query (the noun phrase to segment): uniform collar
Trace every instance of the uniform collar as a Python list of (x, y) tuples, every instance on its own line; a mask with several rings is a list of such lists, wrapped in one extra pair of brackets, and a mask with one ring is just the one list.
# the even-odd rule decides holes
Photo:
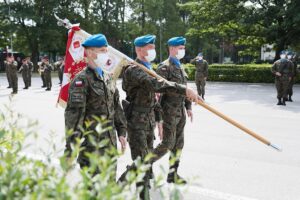
[(152, 66), (151, 63), (144, 61), (141, 60), (137, 58), (137, 62), (141, 63), (142, 64), (147, 68), (150, 70), (152, 70)]
[(170, 63), (176, 64), (174, 65), (178, 68), (181, 68), (181, 65), (180, 60), (176, 59), (178, 58), (172, 57), (170, 55), (169, 60), (172, 62)]

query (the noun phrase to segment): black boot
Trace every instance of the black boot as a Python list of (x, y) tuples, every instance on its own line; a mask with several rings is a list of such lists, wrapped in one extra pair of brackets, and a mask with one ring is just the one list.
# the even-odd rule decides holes
[(48, 88), (44, 91), (51, 91), (51, 88)]
[(283, 98), (282, 105), (285, 106), (286, 106), (286, 99), (288, 98)]
[(292, 97), (290, 94), (288, 100), (289, 102), (293, 102)]
[(203, 93), (202, 95), (202, 99), (205, 100), (204, 95)]
[(278, 102), (277, 105), (282, 105), (282, 103), (281, 98), (278, 98)]
[(185, 179), (178, 175), (177, 170), (178, 172), (179, 162), (180, 161), (176, 161), (174, 165), (172, 166), (170, 166), (169, 175), (168, 173), (167, 182), (169, 183), (184, 184), (188, 183), (187, 182)]
[(47, 86), (43, 85), (42, 84), (41, 88), (45, 88)]

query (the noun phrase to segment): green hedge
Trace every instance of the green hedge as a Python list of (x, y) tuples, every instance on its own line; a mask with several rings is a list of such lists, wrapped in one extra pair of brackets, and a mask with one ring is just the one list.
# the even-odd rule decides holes
[[(236, 82), (259, 83), (274, 83), (274, 77), (271, 72), (271, 65), (267, 64), (251, 64), (243, 65), (223, 64), (225, 65), (218, 64), (214, 64), (209, 66), (209, 72), (208, 81), (229, 82)], [(195, 69), (194, 65), (190, 64), (185, 64), (185, 70), (188, 74), (189, 80), (195, 80)], [(300, 83), (300, 80), (298, 75), (297, 79), (297, 83)]]

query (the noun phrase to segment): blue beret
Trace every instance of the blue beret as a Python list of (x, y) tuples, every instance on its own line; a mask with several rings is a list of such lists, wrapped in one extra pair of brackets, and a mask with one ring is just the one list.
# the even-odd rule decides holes
[(280, 52), (280, 55), (285, 54), (286, 54), (288, 53), (284, 50)]
[(291, 51), (290, 51), (286, 54), (289, 55), (293, 55), (295, 54)]
[(167, 43), (168, 43), (169, 46), (174, 46), (185, 45), (186, 41), (187, 40), (183, 37), (172, 37), (174, 38), (170, 38)]
[(89, 36), (82, 44), (83, 47), (99, 47), (99, 48), (104, 46), (108, 46), (108, 43), (106, 37), (102, 34), (97, 34), (95, 35)]
[(199, 56), (203, 56), (203, 53), (201, 52), (197, 55)]
[(154, 44), (155, 42), (156, 37), (157, 36), (153, 35), (148, 34), (148, 35), (137, 37), (134, 41), (134, 45), (137, 47), (141, 47), (145, 46), (149, 44)]

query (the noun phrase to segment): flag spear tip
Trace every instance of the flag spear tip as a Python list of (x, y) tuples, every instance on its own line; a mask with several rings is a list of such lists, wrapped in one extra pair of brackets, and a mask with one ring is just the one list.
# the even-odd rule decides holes
[(282, 149), (276, 145), (274, 144), (272, 144), (268, 145), (280, 152), (282, 152)]

